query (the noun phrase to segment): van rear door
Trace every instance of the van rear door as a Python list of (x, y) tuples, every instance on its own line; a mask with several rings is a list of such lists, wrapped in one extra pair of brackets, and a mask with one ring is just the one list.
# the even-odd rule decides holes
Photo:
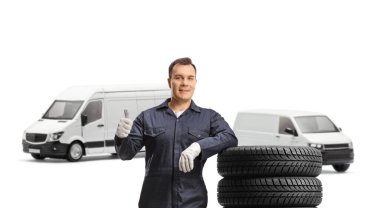
[(278, 130), (279, 118), (278, 116), (262, 114), (248, 113), (239, 113), (235, 122), (234, 131), (238, 139), (238, 145), (241, 146), (264, 145), (276, 145), (276, 137), (278, 134)]

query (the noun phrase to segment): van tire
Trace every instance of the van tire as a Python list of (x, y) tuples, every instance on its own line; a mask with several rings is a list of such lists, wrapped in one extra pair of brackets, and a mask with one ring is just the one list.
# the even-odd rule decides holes
[(32, 153), (31, 155), (34, 159), (38, 160), (42, 160), (46, 158), (45, 156), (42, 156), (39, 154)]
[(84, 148), (82, 143), (78, 141), (76, 141), (70, 144), (67, 154), (67, 160), (71, 162), (75, 162), (80, 160), (82, 157), (84, 153)]
[(295, 207), (299, 206), (308, 207), (314, 207), (319, 205), (322, 201), (322, 185), (319, 179), (312, 177), (269, 177), (265, 178), (244, 178), (240, 179), (234, 178), (224, 178), (218, 182), (218, 202), (225, 207), (246, 207), (250, 206), (259, 207)]
[(350, 166), (350, 164), (335, 164), (333, 165), (332, 165), (334, 169), (338, 172), (345, 172)]
[(321, 173), (322, 167), (322, 155), (320, 151), (311, 147), (301, 147), (279, 146), (242, 146), (238, 147), (231, 147), (218, 154), (217, 162), (217, 168), (220, 175), (224, 177), (229, 177), (233, 176), (242, 177), (283, 176), (293, 176), (316, 177)]

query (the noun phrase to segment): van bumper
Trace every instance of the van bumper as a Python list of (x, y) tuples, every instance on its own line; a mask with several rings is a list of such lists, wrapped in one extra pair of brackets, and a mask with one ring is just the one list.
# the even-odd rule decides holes
[(354, 153), (353, 149), (335, 149), (333, 150), (322, 150), (323, 165), (344, 164), (353, 163), (354, 159)]
[(24, 139), (22, 142), (23, 147), (23, 151), (26, 153), (33, 153), (35, 152), (31, 152), (30, 149), (37, 150), (41, 156), (56, 158), (62, 158), (66, 157), (69, 146), (69, 144), (65, 144), (58, 142), (60, 141), (51, 142), (47, 142), (43, 144), (33, 144), (27, 143)]

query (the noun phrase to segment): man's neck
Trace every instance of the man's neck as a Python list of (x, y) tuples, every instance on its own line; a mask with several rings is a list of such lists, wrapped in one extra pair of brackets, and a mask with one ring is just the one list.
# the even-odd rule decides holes
[(191, 104), (191, 100), (187, 101), (180, 101), (173, 98), (171, 98), (171, 100), (168, 104), (170, 109), (171, 109), (175, 112), (179, 112), (183, 111), (182, 112), (189, 108)]

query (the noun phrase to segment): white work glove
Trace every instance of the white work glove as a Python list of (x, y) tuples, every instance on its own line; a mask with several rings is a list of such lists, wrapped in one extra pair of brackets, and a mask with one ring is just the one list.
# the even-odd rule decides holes
[(117, 137), (122, 138), (126, 138), (129, 134), (132, 127), (133, 121), (128, 118), (121, 118), (117, 128), (117, 132), (116, 133)]
[(186, 149), (182, 152), (179, 161), (179, 170), (186, 173), (191, 171), (194, 167), (194, 159), (200, 154), (201, 150), (201, 149), (200, 145), (196, 142), (194, 142)]

